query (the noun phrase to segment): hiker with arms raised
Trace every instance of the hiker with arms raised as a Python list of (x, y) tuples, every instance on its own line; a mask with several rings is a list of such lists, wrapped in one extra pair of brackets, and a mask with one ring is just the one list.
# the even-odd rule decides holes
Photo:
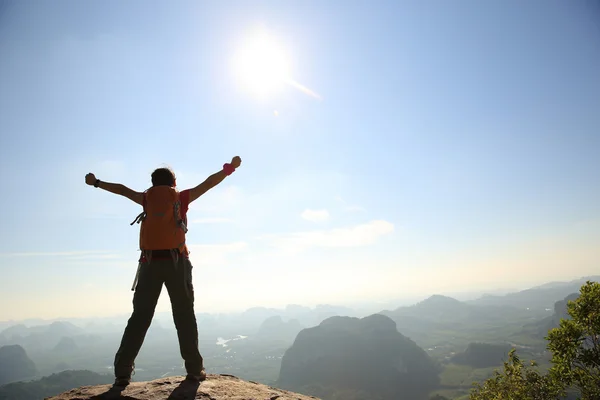
[(144, 192), (137, 192), (121, 184), (105, 182), (98, 179), (90, 172), (85, 177), (86, 184), (123, 196), (142, 206), (144, 211), (130, 224), (140, 223), (140, 248), (141, 252), (136, 277), (134, 282), (133, 311), (125, 329), (120, 346), (114, 358), (115, 386), (126, 386), (130, 383), (135, 361), (152, 321), (156, 305), (164, 282), (170, 298), (174, 321), (177, 331), (181, 355), (184, 360), (188, 380), (201, 381), (207, 377), (198, 347), (198, 332), (194, 309), (194, 292), (192, 282), (192, 268), (186, 243), (187, 221), (186, 216), (189, 204), (221, 182), (241, 165), (241, 159), (236, 156), (228, 163), (224, 164), (222, 170), (210, 176), (196, 187), (179, 192), (176, 188), (176, 179), (174, 173), (168, 168), (157, 168), (151, 175), (152, 187)]

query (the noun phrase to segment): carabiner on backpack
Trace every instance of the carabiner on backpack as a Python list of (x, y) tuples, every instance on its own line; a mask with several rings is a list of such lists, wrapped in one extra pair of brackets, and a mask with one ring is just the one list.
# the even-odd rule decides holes
[(134, 221), (129, 224), (132, 225), (135, 223), (140, 223), (145, 219), (147, 214), (146, 213), (144, 210), (143, 212), (138, 215), (134, 220)]

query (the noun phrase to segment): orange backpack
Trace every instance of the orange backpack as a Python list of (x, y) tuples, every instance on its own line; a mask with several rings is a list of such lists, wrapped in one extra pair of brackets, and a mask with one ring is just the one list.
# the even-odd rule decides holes
[(181, 207), (180, 194), (174, 187), (164, 186), (156, 186), (149, 189), (144, 193), (143, 204), (144, 210), (130, 225), (141, 222), (140, 231), (140, 250), (155, 250), (178, 249), (181, 253), (186, 249), (185, 240), (185, 235), (187, 231), (185, 220), (185, 216), (181, 216)]

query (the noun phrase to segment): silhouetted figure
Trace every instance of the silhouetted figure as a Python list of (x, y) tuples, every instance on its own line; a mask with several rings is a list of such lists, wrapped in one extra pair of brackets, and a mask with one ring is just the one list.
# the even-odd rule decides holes
[(134, 283), (133, 312), (126, 326), (121, 343), (114, 360), (115, 386), (126, 386), (130, 383), (135, 361), (152, 321), (156, 305), (164, 282), (171, 301), (174, 321), (177, 331), (181, 355), (184, 360), (188, 380), (199, 382), (206, 378), (206, 374), (198, 347), (198, 332), (194, 309), (194, 291), (192, 281), (192, 265), (189, 258), (189, 252), (185, 241), (187, 230), (187, 213), (189, 204), (221, 182), (241, 164), (241, 159), (236, 156), (231, 162), (224, 164), (222, 170), (210, 176), (196, 187), (179, 192), (176, 188), (176, 177), (169, 168), (157, 168), (151, 175), (152, 187), (144, 192), (137, 192), (121, 184), (100, 181), (90, 172), (85, 177), (86, 184), (123, 196), (143, 206), (143, 211), (131, 224), (140, 223), (140, 258)]

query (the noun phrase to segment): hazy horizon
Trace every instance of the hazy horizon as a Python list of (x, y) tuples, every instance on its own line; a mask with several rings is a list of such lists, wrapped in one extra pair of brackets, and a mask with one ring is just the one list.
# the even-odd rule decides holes
[[(237, 154), (243, 159), (241, 168), (190, 206), (188, 234), (196, 294), (195, 313), (241, 310), (256, 306), (343, 304), (417, 298), (436, 294), (525, 288), (552, 281), (568, 281), (600, 271), (600, 85), (599, 8), (585, 2), (508, 1), (495, 3), (381, 2), (377, 5), (309, 1), (299, 3), (181, 2), (148, 5), (144, 2), (5, 2), (0, 8), (0, 129), (2, 135), (0, 180), (16, 193), (3, 192), (0, 255), (0, 320), (129, 314), (131, 310), (132, 286), (137, 266), (139, 225), (129, 226), (141, 208), (127, 199), (84, 185), (84, 174), (92, 172), (103, 181), (122, 183), (139, 192), (149, 187), (151, 170), (166, 165), (173, 167), (180, 190), (195, 186)], [(157, 312), (171, 309), (163, 288)]]
[[(333, 303), (317, 302), (308, 304), (286, 303), (266, 305), (262, 304), (256, 304), (245, 307), (225, 309), (214, 308), (206, 310), (196, 310), (196, 314), (229, 315), (241, 314), (253, 308), (284, 309), (288, 306), (293, 305), (315, 309), (319, 306), (346, 307), (355, 311), (364, 316), (386, 310), (392, 310), (398, 307), (410, 306), (435, 295), (444, 295), (462, 301), (467, 301), (481, 298), (484, 295), (503, 295), (533, 288), (545, 284), (557, 282), (568, 282), (586, 278), (579, 276), (575, 276), (562, 281), (541, 281), (528, 284), (523, 283), (521, 286), (501, 287), (453, 292), (436, 292), (406, 297), (357, 300), (344, 300)], [(125, 307), (121, 311), (111, 314), (81, 315), (66, 315), (58, 314), (54, 316), (42, 317), (33, 315), (22, 318), (11, 318), (0, 321), (0, 323), (8, 324), (26, 321), (49, 321), (123, 318), (128, 319), (132, 310)], [(169, 301), (166, 292), (161, 294), (155, 316), (166, 316), (169, 320), (171, 312)]]

